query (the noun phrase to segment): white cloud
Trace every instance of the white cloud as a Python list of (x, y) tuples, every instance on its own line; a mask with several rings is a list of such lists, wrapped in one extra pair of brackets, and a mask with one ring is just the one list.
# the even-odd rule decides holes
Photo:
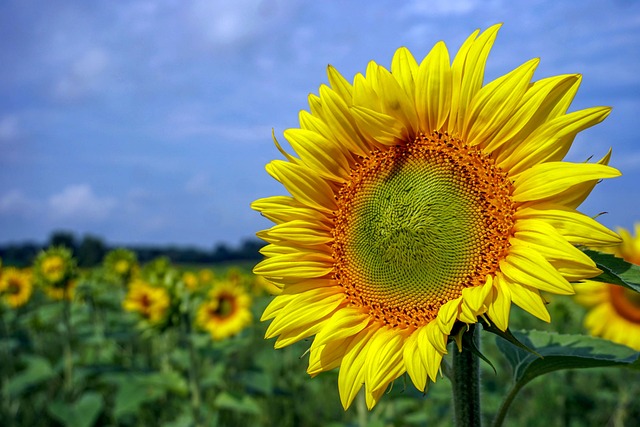
[(35, 213), (39, 205), (36, 201), (29, 198), (21, 190), (12, 190), (0, 198), (0, 214), (14, 214), (28, 216)]
[(73, 59), (65, 73), (57, 82), (54, 88), (54, 94), (59, 97), (65, 99), (75, 99), (98, 89), (106, 73), (109, 63), (109, 55), (102, 49), (95, 47), (85, 50)]
[(109, 197), (99, 197), (93, 193), (92, 188), (86, 184), (79, 184), (66, 187), (62, 192), (51, 196), (48, 200), (48, 207), (52, 216), (61, 219), (79, 219), (91, 221), (99, 221), (108, 217), (117, 204), (116, 199)]
[(281, 19), (289, 14), (294, 5), (285, 0), (276, 1), (252, 0), (236, 0), (232, 1), (220, 0), (216, 1), (206, 0), (197, 0), (191, 4), (189, 15), (192, 27), (201, 38), (208, 44), (215, 47), (229, 47), (255, 38), (268, 28), (276, 25)]

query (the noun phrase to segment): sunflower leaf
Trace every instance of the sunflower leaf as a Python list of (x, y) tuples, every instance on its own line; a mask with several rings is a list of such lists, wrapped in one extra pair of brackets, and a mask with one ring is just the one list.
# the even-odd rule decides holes
[(602, 272), (600, 275), (589, 280), (610, 283), (616, 285), (622, 286), (640, 293), (640, 266), (635, 265), (615, 256), (587, 249), (582, 251), (593, 260)]
[(497, 346), (507, 359), (512, 367), (514, 382), (518, 388), (538, 376), (551, 372), (564, 369), (571, 369), (616, 366), (623, 366), (635, 369), (640, 369), (640, 354), (630, 348), (604, 339), (581, 335), (560, 334), (542, 331), (523, 331), (512, 333), (517, 339), (542, 357), (538, 357), (524, 350), (520, 347), (512, 345), (504, 339), (497, 339)]
[(493, 423), (494, 427), (501, 426), (514, 399), (523, 386), (533, 379), (541, 375), (555, 371), (566, 369), (579, 369), (599, 367), (625, 367), (638, 370), (640, 366), (640, 354), (632, 349), (603, 339), (581, 335), (570, 335), (539, 331), (522, 331), (513, 333), (515, 340), (525, 343), (524, 348), (533, 349), (540, 357), (535, 356), (531, 353), (505, 339), (496, 338), (497, 346), (507, 359), (512, 369), (513, 385), (500, 408)]
[(492, 324), (488, 324), (486, 321), (480, 320), (484, 330), (492, 333), (500, 337), (510, 343), (516, 347), (537, 357), (542, 358), (542, 356), (528, 346), (519, 341), (511, 332), (508, 328), (504, 331), (501, 330)]

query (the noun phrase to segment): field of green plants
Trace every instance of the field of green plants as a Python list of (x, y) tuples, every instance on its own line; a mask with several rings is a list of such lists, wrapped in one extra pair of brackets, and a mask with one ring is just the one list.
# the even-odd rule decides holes
[[(258, 320), (275, 290), (251, 274), (252, 265), (179, 266), (162, 257), (140, 266), (132, 253), (124, 250), (111, 251), (98, 268), (79, 270), (68, 252), (54, 247), (39, 256), (32, 267), (19, 269), (4, 265), (0, 273), (4, 283), (0, 293), (0, 419), (3, 426), (354, 426), (447, 426), (452, 424), (451, 387), (445, 375), (424, 394), (415, 390), (410, 380), (399, 378), (371, 413), (361, 397), (345, 412), (338, 397), (337, 371), (310, 378), (306, 373), (308, 341), (277, 350), (263, 337), (267, 325)], [(640, 374), (628, 369), (599, 368), (586, 370), (562, 370), (534, 380), (521, 390), (510, 410), (504, 425), (552, 426), (632, 426), (640, 417)], [(513, 362), (503, 354), (494, 334), (482, 333), (482, 352), (492, 364), (482, 362), (482, 398), (485, 416), (490, 421), (510, 388)], [(581, 333), (584, 310), (569, 297), (555, 297), (550, 301), (553, 328), (513, 308), (510, 328), (547, 329), (564, 334)]]

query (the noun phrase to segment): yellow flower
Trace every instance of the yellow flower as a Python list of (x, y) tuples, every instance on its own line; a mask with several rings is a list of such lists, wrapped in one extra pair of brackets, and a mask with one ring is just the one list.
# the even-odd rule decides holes
[(314, 335), (307, 372), (313, 376), (339, 366), (338, 384), (343, 406), (348, 407), (364, 384), (367, 407), (372, 408), (392, 381), (407, 371), (417, 389), (424, 390), (428, 379), (435, 380), (455, 322), (475, 323), (480, 315), (505, 331), (512, 302), (545, 321), (551, 320), (539, 291), (573, 294), (571, 282), (599, 274), (595, 264), (573, 245), (605, 246), (619, 242), (618, 236), (576, 209), (600, 179), (618, 176), (620, 172), (606, 165), (608, 156), (595, 164), (562, 162), (578, 132), (603, 120), (611, 110), (604, 106), (566, 113), (581, 80), (580, 75), (562, 75), (531, 82), (538, 60), (533, 59), (483, 87), (485, 62), (498, 30), (497, 25), (482, 33), (476, 31), (464, 43), (451, 63), (445, 43), (439, 42), (420, 64), (405, 47), (396, 51), (389, 70), (373, 62), (350, 83), (333, 68), (328, 67), (329, 86), (320, 86), (319, 96), (309, 95), (310, 112), (300, 112), (300, 128), (283, 132), (297, 156), (287, 153), (275, 142), (287, 160), (274, 160), (265, 167), (270, 175), (283, 184), (291, 196), (275, 196), (255, 201), (252, 207), (277, 224), (257, 235), (268, 243), (261, 251), (265, 258), (253, 270), (284, 289), (263, 312), (262, 320), (272, 319), (265, 337), (278, 337), (274, 346), (281, 347)]
[[(592, 335), (601, 337), (617, 343), (626, 345), (640, 352), (640, 294), (620, 286), (594, 281), (587, 281), (586, 283), (576, 286), (576, 300), (590, 309), (583, 322)], [(613, 253), (631, 263), (640, 266), (640, 223), (636, 223), (635, 228), (635, 237), (630, 234), (628, 230), (622, 229), (617, 230), (622, 237), (622, 242), (617, 246), (613, 248)]]
[(170, 303), (170, 299), (168, 291), (164, 287), (153, 286), (141, 280), (135, 280), (129, 287), (128, 292), (123, 302), (123, 307), (125, 310), (138, 313), (152, 324), (160, 323), (166, 316)]
[(188, 290), (192, 291), (196, 290), (199, 286), (199, 281), (198, 276), (196, 273), (189, 271), (185, 272), (184, 272), (182, 276), (182, 280), (184, 284)]
[(213, 287), (209, 293), (208, 299), (201, 304), (197, 310), (195, 324), (209, 333), (214, 340), (221, 340), (234, 335), (241, 331), (251, 323), (252, 317), (250, 309), (251, 303), (251, 299), (241, 287), (231, 282), (220, 282)]
[(214, 279), (215, 276), (212, 270), (207, 268), (200, 270), (198, 273), (198, 278), (199, 282), (203, 285), (207, 285), (212, 283)]
[(70, 251), (63, 247), (51, 247), (39, 254), (34, 263), (34, 273), (39, 283), (45, 286), (64, 286), (64, 282), (69, 281), (73, 276), (75, 272), (75, 262)]
[(22, 271), (16, 268), (10, 267), (3, 269), (0, 275), (0, 294), (5, 302), (11, 307), (16, 308), (26, 304), (29, 300), (32, 294), (33, 288), (31, 274), (26, 271)]
[(106, 270), (125, 282), (130, 279), (137, 268), (137, 258), (134, 252), (121, 248), (110, 251), (104, 258), (104, 265)]

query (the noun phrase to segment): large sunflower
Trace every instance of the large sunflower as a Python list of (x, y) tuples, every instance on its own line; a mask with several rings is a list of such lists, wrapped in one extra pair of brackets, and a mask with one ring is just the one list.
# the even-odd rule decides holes
[(216, 284), (209, 292), (208, 297), (199, 307), (196, 314), (196, 324), (202, 329), (208, 332), (214, 340), (222, 340), (238, 333), (251, 323), (252, 317), (250, 309), (251, 305), (251, 299), (242, 287), (233, 282), (228, 281), (224, 281)]
[[(590, 309), (584, 319), (584, 326), (595, 336), (599, 336), (617, 343), (624, 344), (640, 352), (640, 293), (615, 285), (592, 281), (576, 286), (576, 299)], [(618, 256), (633, 264), (640, 265), (640, 223), (636, 223), (635, 228), (635, 237), (626, 229), (617, 230), (622, 238), (622, 242), (611, 251)]]
[(600, 179), (618, 176), (620, 172), (606, 165), (608, 157), (595, 164), (562, 162), (577, 133), (603, 120), (611, 110), (604, 106), (566, 113), (582, 77), (578, 75), (562, 75), (531, 82), (538, 60), (533, 59), (483, 87), (485, 62), (500, 26), (495, 26), (482, 33), (477, 31), (466, 40), (451, 64), (446, 46), (440, 41), (419, 65), (408, 50), (401, 47), (394, 55), (390, 71), (373, 62), (350, 83), (333, 68), (328, 67), (329, 86), (320, 86), (319, 96), (309, 95), (310, 112), (300, 112), (300, 128), (283, 132), (298, 157), (287, 153), (275, 142), (287, 159), (271, 161), (265, 169), (292, 194), (259, 199), (251, 206), (277, 225), (257, 234), (269, 244), (261, 251), (265, 257), (253, 270), (283, 288), (266, 309), (261, 319), (273, 319), (265, 337), (278, 337), (274, 346), (281, 347), (313, 335), (308, 371), (311, 376), (340, 366), (338, 382), (342, 405), (347, 408), (364, 384), (368, 408), (373, 407), (392, 380), (407, 372), (417, 388), (424, 391), (429, 377), (434, 382), (455, 322), (475, 323), (480, 315), (503, 330), (507, 329), (511, 302), (547, 322), (550, 318), (540, 291), (572, 295), (572, 282), (599, 274), (593, 262), (573, 245), (603, 246), (618, 242), (620, 237), (576, 209)]

